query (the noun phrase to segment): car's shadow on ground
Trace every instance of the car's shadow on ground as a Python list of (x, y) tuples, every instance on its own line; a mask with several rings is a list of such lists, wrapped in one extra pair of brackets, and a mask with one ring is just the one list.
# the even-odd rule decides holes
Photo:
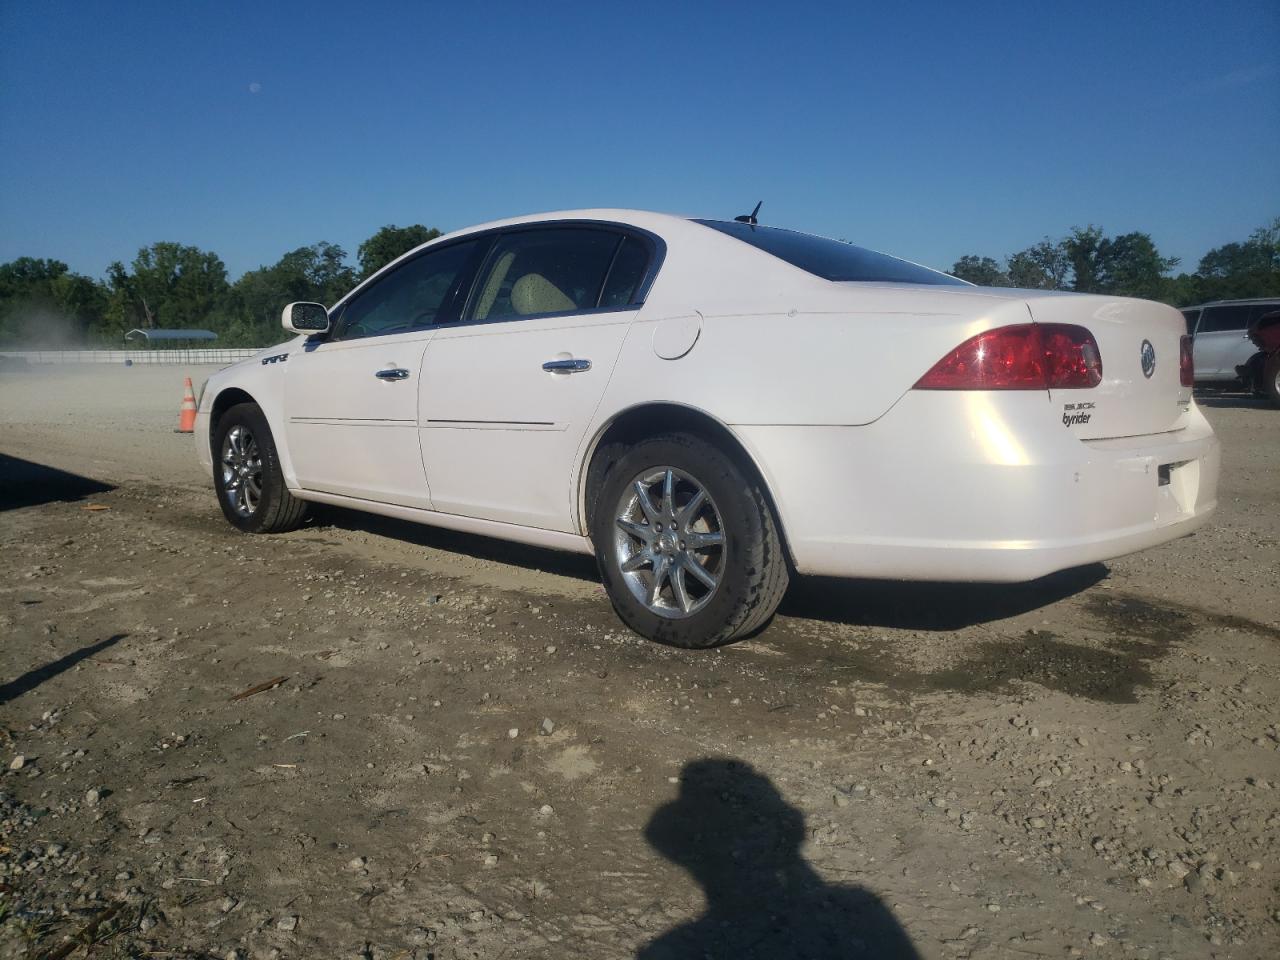
[[(1003, 619), (1043, 607), (1090, 588), (1109, 575), (1105, 565), (1093, 564), (1019, 584), (940, 583), (858, 580), (792, 575), (791, 585), (778, 611), (784, 616), (855, 625), (946, 631)], [(332, 506), (316, 507), (312, 529), (321, 532), (326, 528), (366, 533), (478, 559), (598, 584), (599, 576), (594, 558), (431, 527)]]
[(1276, 406), (1269, 399), (1248, 394), (1236, 394), (1220, 393), (1202, 394), (1196, 393), (1196, 403), (1203, 407), (1219, 409), (1243, 409), (1276, 410)]
[(999, 620), (1042, 608), (1088, 589), (1106, 578), (1109, 570), (1100, 563), (1063, 571), (1026, 583), (934, 583), (895, 581), (849, 580), (819, 577), (795, 577), (778, 611), (781, 615), (838, 623), (915, 630), (948, 631)]
[(0, 454), (0, 511), (37, 506), (53, 502), (70, 502), (113, 491), (113, 486), (94, 479), (5, 454)]
[(329, 505), (312, 505), (310, 529), (321, 531), (328, 528), (372, 534), (428, 548), (594, 583), (600, 582), (595, 560), (589, 556), (542, 548), (395, 519)]

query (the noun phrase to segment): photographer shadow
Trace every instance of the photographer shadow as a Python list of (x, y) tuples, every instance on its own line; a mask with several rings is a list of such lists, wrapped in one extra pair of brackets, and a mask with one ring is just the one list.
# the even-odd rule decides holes
[(785, 801), (770, 780), (745, 763), (727, 758), (709, 758), (688, 763), (683, 772), (679, 798), (656, 811), (646, 827), (645, 838), (658, 853), (687, 870), (704, 891), (708, 907), (700, 917), (670, 930), (642, 947), (636, 960), (686, 960), (693, 958), (768, 958), (772, 960), (834, 960), (838, 958), (875, 958), (879, 960), (920, 960), (904, 929), (876, 895), (859, 887), (828, 885), (803, 859), (799, 850), (805, 836), (805, 816)]

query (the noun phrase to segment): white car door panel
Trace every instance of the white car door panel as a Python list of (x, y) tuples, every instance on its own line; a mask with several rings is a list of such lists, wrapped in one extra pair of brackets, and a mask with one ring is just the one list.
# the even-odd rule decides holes
[(440, 329), (427, 348), (420, 387), (421, 445), (435, 509), (448, 513), (575, 533), (572, 479), (577, 451), (609, 379), (634, 311), (576, 316), (517, 320)]
[(464, 241), (432, 249), (399, 262), (356, 291), (336, 312), (334, 333), (325, 342), (309, 343), (291, 355), (285, 393), (286, 435), (297, 478), (302, 488), (374, 501), (430, 509), (431, 502), (417, 436), (418, 384), (424, 350), (437, 328), (433, 325), (454, 315), (469, 273), (468, 265), (481, 249), (476, 241)]
[(285, 393), (287, 441), (299, 484), (306, 489), (429, 509), (431, 505), (417, 437), (418, 377), (430, 332), (421, 330), (414, 333), (314, 345), (300, 349), (290, 357)]

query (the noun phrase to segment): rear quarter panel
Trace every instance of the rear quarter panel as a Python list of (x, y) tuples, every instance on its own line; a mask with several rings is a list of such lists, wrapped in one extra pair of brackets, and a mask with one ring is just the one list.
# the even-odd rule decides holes
[(861, 425), (876, 421), (941, 357), (964, 340), (991, 327), (1030, 320), (1024, 302), (971, 296), (958, 305), (956, 299), (894, 290), (871, 290), (832, 298), (826, 309), (744, 314), (692, 313), (700, 329), (692, 348), (678, 359), (662, 359), (653, 345), (673, 318), (646, 311), (632, 326), (602, 403), (598, 421), (643, 402), (672, 402), (704, 410), (726, 424)]

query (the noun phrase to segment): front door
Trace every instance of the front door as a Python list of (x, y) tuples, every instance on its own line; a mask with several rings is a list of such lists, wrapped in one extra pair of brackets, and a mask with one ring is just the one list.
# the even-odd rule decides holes
[(429, 250), (376, 279), (336, 310), (335, 328), (328, 339), (305, 343), (290, 355), (286, 377), (285, 404), (287, 441), (297, 480), (304, 489), (430, 509), (431, 500), (425, 477), (417, 431), (419, 382), (423, 356), (438, 321), (448, 316), (463, 286), (478, 243), (470, 241)]
[(472, 300), (458, 323), (442, 325), (427, 346), (420, 389), (420, 431), (422, 451), (436, 511), (574, 533), (574, 478), (577, 455), (585, 432), (603, 394), (629, 326), (639, 306), (636, 301), (652, 252), (643, 240), (601, 227), (565, 227), (526, 229), (500, 236), (492, 247), (473, 287)]

